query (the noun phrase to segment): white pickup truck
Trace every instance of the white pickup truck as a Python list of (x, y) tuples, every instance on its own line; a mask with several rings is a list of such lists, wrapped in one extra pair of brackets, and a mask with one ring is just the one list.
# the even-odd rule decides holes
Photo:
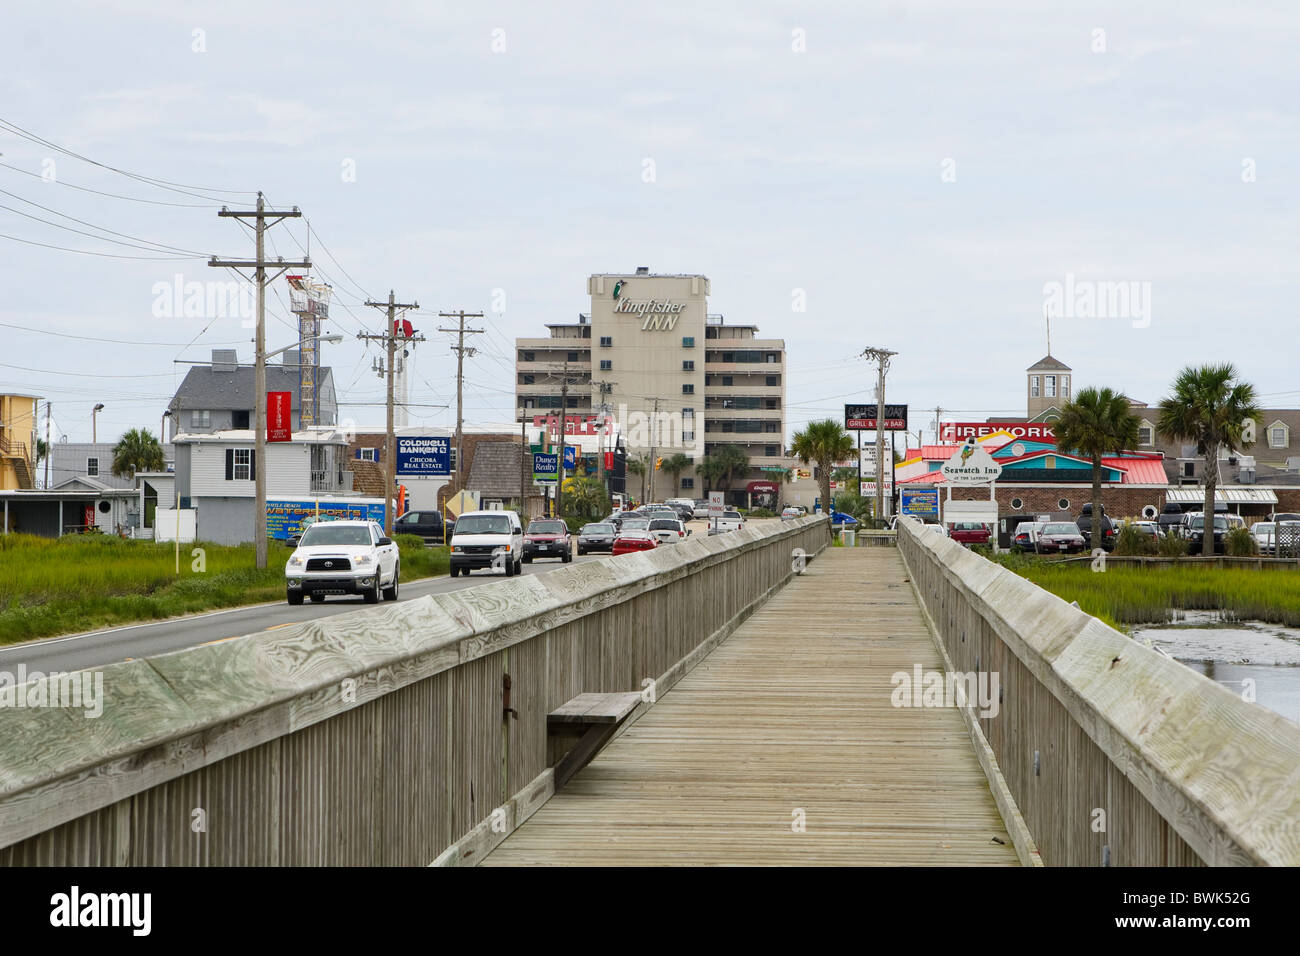
[(313, 522), (303, 533), (285, 567), (287, 598), (290, 605), (301, 605), (308, 595), (313, 602), (322, 602), (328, 594), (361, 594), (367, 603), (377, 603), (382, 595), (386, 600), (395, 601), (398, 597), (400, 570), (399, 549), (375, 522), (358, 520)]
[(738, 511), (731, 509), (723, 510), (722, 516), (709, 518), (710, 526), (709, 535), (740, 530), (745, 526), (745, 519)]

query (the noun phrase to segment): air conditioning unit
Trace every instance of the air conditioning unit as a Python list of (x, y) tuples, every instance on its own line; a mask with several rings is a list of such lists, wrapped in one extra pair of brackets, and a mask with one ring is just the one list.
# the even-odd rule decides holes
[(1239, 483), (1244, 484), (1254, 484), (1256, 472), (1254, 467), (1242, 467), (1239, 472), (1238, 479)]

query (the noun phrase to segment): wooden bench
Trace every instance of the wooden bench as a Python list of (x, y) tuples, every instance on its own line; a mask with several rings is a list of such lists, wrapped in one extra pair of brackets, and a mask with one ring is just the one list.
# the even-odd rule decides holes
[(553, 778), (554, 790), (558, 792), (576, 772), (589, 763), (642, 701), (642, 695), (638, 692), (617, 693), (586, 693), (578, 695), (547, 716), (549, 763), (554, 769)]

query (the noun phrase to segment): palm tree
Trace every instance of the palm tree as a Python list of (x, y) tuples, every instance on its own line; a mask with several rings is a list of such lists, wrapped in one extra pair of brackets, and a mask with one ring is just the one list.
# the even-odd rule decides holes
[(1238, 380), (1238, 372), (1231, 363), (1184, 368), (1174, 380), (1172, 394), (1160, 402), (1157, 429), (1164, 436), (1175, 441), (1194, 441), (1205, 462), (1205, 481), (1203, 555), (1212, 557), (1214, 548), (1213, 519), (1220, 450), (1230, 453), (1254, 444), (1255, 421), (1262, 414), (1254, 386)]
[(157, 438), (146, 429), (132, 429), (123, 434), (113, 451), (112, 473), (119, 478), (132, 478), (137, 471), (161, 471), (165, 466), (164, 452)]
[(672, 498), (677, 495), (680, 483), (679, 479), (680, 473), (690, 467), (692, 460), (683, 453), (676, 453), (663, 459), (661, 470), (672, 476)]
[(648, 457), (645, 453), (640, 455), (628, 456), (626, 463), (627, 472), (633, 475), (637, 475), (641, 477), (641, 492), (639, 500), (644, 503), (646, 491), (646, 483), (648, 467)]
[(1053, 425), (1058, 448), (1073, 451), (1092, 460), (1092, 540), (1095, 545), (1101, 542), (1102, 493), (1101, 489), (1102, 457), (1108, 454), (1117, 454), (1137, 444), (1140, 421), (1132, 412), (1126, 397), (1107, 388), (1086, 387), (1078, 391), (1074, 399), (1062, 405), (1060, 417)]
[(833, 462), (848, 458), (854, 453), (853, 439), (834, 418), (809, 423), (803, 430), (795, 433), (790, 452), (805, 464), (812, 463), (817, 466), (820, 495), (823, 511), (827, 513), (831, 510), (830, 488)]

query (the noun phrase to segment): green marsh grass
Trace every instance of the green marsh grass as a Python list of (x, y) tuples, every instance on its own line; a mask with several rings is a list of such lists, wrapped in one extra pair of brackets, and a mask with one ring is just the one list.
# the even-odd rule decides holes
[[(0, 645), (122, 624), (162, 619), (199, 611), (272, 601), (285, 597), (284, 565), (292, 549), (275, 541), (269, 544), (267, 570), (255, 570), (253, 545), (229, 546), (201, 543), (180, 546), (180, 576), (175, 573), (175, 545), (121, 539), (104, 535), (77, 535), (54, 539), (18, 534), (0, 535)], [(447, 549), (426, 549), (418, 537), (398, 536), (403, 582), (447, 571)], [(195, 547), (203, 548), (204, 571), (194, 571)]]

